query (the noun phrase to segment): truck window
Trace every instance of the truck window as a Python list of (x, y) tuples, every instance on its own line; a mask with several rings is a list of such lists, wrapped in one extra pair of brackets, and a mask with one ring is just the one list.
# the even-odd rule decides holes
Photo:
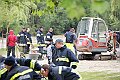
[(92, 31), (92, 39), (93, 37), (96, 41), (98, 37), (98, 33), (97, 35), (98, 32), (97, 21), (98, 20), (93, 20), (93, 24)]
[(106, 40), (106, 34), (105, 36), (106, 32), (106, 27), (103, 21), (99, 21), (98, 24), (98, 31), (99, 41), (101, 42), (105, 42)]

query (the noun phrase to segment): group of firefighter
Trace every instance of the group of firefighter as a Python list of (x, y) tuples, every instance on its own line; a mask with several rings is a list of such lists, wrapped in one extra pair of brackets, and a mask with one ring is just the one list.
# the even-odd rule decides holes
[[(40, 80), (43, 78), (47, 79), (48, 80), (80, 80), (81, 78), (80, 74), (78, 73), (76, 69), (79, 62), (79, 61), (75, 55), (76, 51), (74, 44), (74, 43), (77, 39), (76, 35), (75, 34), (75, 30), (76, 29), (72, 28), (67, 32), (65, 34), (66, 39), (66, 43), (64, 43), (62, 39), (56, 39), (55, 43), (54, 41), (53, 43), (53, 30), (51, 27), (45, 37), (45, 41), (44, 38), (43, 31), (43, 27), (40, 27), (37, 31), (37, 44), (45, 44), (47, 41), (47, 54), (48, 64), (45, 64), (41, 65), (37, 60), (22, 58), (16, 58), (14, 54), (15, 52), (14, 48), (15, 48), (16, 43), (15, 42), (17, 41), (19, 47), (21, 47), (23, 51), (23, 53), (29, 52), (29, 48), (32, 43), (31, 34), (29, 33), (30, 29), (28, 27), (27, 31), (24, 27), (22, 30), (17, 36), (14, 35), (13, 30), (10, 30), (10, 32), (8, 36), (7, 45), (8, 47), (7, 58), (6, 58), (1, 55), (0, 56), (0, 80)], [(68, 48), (71, 44), (74, 49), (75, 50)], [(12, 57), (11, 55), (10, 57), (11, 49), (13, 54)]]

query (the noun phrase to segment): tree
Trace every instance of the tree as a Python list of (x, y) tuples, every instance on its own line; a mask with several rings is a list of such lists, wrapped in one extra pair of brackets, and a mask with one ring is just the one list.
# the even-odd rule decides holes
[(119, 27), (120, 23), (120, 11), (119, 13), (120, 9), (120, 0), (111, 0), (111, 11), (110, 18), (111, 22), (110, 26), (111, 24), (111, 29), (118, 30), (120, 29)]

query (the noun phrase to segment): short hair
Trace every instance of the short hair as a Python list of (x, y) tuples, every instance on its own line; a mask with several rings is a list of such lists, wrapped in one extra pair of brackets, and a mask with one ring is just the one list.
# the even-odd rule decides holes
[(46, 71), (47, 68), (49, 71), (50, 66), (48, 64), (44, 64), (43, 66), (42, 64), (42, 69), (44, 69)]
[(61, 39), (57, 39), (55, 42), (55, 44), (58, 43), (63, 43), (63, 40)]
[(24, 26), (22, 29), (26, 29)]
[(38, 28), (40, 29), (44, 27), (42, 26), (40, 27)]

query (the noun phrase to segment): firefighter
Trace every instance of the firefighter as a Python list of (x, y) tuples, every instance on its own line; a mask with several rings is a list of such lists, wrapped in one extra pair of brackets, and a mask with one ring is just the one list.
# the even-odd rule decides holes
[(17, 40), (17, 38), (15, 34), (14, 36), (14, 31), (12, 30), (10, 30), (9, 33), (7, 40), (7, 57), (10, 56), (11, 50), (12, 52), (12, 56), (15, 57), (15, 47)]
[(39, 50), (39, 54), (40, 52), (42, 55), (42, 59), (44, 59), (43, 55), (44, 53), (45, 54), (44, 50), (43, 50), (46, 45), (45, 44), (43, 32), (43, 27), (40, 27), (38, 31), (37, 32), (37, 43), (39, 46), (38, 45)]
[(74, 43), (75, 40), (77, 40), (77, 36), (75, 34), (75, 29), (73, 28), (71, 28), (70, 31), (66, 32), (65, 35), (66, 39), (66, 43)]
[(27, 45), (26, 48), (28, 54), (30, 50), (30, 45), (32, 45), (32, 40), (30, 32), (30, 28), (27, 28), (27, 33), (26, 31), (27, 37)]
[(70, 31), (66, 32), (64, 36), (66, 37), (66, 45), (68, 48), (72, 48), (70, 46), (74, 47), (73, 48), (72, 50), (75, 54), (77, 57), (77, 53), (76, 46), (75, 45), (77, 41), (77, 37), (75, 33), (75, 29), (73, 28), (71, 28)]
[(46, 40), (45, 45), (46, 43), (46, 48), (49, 46), (54, 44), (53, 41), (54, 40), (50, 38)]
[[(41, 69), (41, 65), (39, 65), (39, 64), (36, 60), (28, 59), (20, 58), (16, 58), (16, 61), (18, 65), (22, 66), (26, 66), (38, 72), (38, 74)], [(7, 70), (6, 70), (4, 65), (5, 57), (4, 57), (0, 55), (0, 72), (2, 72), (0, 75), (0, 76), (4, 74)]]
[(38, 31), (37, 32), (37, 43), (40, 44), (44, 44), (44, 38), (43, 31), (43, 27), (40, 27)]
[(42, 66), (41, 73), (41, 75), (45, 77), (48, 77), (48, 80), (80, 80), (81, 78), (78, 73), (78, 72), (69, 67), (63, 66), (52, 66), (45, 64)]
[(53, 38), (53, 29), (51, 27), (46, 35), (45, 41), (46, 41)]
[(22, 28), (22, 31), (18, 33), (17, 38), (17, 42), (19, 47), (20, 53), (25, 53), (26, 55), (27, 51), (26, 49), (27, 43), (27, 39), (26, 28)]
[(66, 47), (63, 43), (63, 40), (59, 39), (58, 38), (55, 42), (55, 45), (49, 46), (47, 49), (47, 53), (48, 61), (49, 63), (53, 63), (58, 66), (65, 66), (72, 67), (74, 70), (77, 66), (77, 65), (79, 62), (77, 58), (71, 50)]
[[(21, 66), (26, 66), (32, 68), (34, 70), (39, 71), (41, 69), (41, 65), (38, 65), (40, 64), (36, 61), (38, 60), (29, 59), (19, 58), (15, 58), (18, 65), (19, 64)], [(1, 66), (2, 64), (5, 60), (6, 58), (0, 55), (0, 60)]]
[(8, 70), (2, 75), (0, 80), (34, 80), (32, 79), (40, 80), (41, 78), (41, 76), (39, 75), (31, 69), (27, 68), (29, 67), (22, 66), (18, 66), (16, 63), (16, 61), (14, 57), (10, 56), (7, 58), (6, 57), (4, 64), (5, 64), (5, 68)]
[(41, 69), (41, 65), (39, 65), (39, 64), (36, 60), (30, 59), (18, 58), (16, 58), (17, 63), (22, 66), (26, 66), (31, 68), (32, 69), (36, 71), (39, 71)]

